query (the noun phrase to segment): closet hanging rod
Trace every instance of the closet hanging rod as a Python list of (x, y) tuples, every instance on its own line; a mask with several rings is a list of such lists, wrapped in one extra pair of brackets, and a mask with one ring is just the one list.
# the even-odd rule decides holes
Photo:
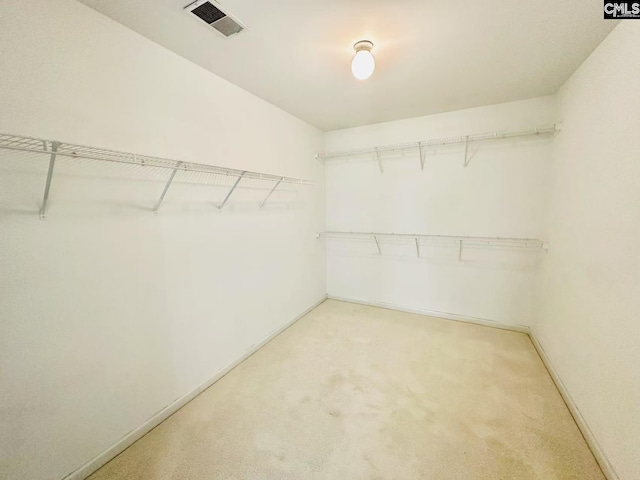
[(429, 242), (438, 242), (437, 245), (444, 245), (448, 242), (452, 245), (480, 246), (533, 249), (540, 250), (544, 249), (545, 244), (542, 240), (530, 238), (502, 237), (468, 236), (440, 235), (405, 233), (389, 233), (367, 232), (339, 231), (326, 231), (319, 234), (328, 238), (347, 238), (370, 239), (374, 238), (376, 242), (393, 239), (415, 242), (418, 249), (420, 244), (429, 244)]
[[(285, 183), (307, 185), (313, 185), (312, 181), (272, 174), (255, 172), (197, 163), (174, 160), (111, 150), (30, 137), (7, 134), (0, 134), (0, 149), (50, 155), (54, 153), (58, 157), (92, 160), (154, 167), (172, 170), (215, 174), (228, 176), (262, 180)], [(57, 146), (57, 150), (53, 152), (53, 145)]]
[(522, 137), (554, 134), (559, 131), (558, 125), (555, 126), (518, 131), (510, 131), (483, 133), (432, 139), (422, 141), (393, 144), (357, 149), (329, 152), (324, 155), (324, 159), (332, 159), (342, 157), (372, 154), (380, 155), (380, 153), (387, 152), (418, 149), (422, 152), (422, 148), (429, 147), (447, 146), (456, 145), (467, 145), (470, 143), (477, 142)]

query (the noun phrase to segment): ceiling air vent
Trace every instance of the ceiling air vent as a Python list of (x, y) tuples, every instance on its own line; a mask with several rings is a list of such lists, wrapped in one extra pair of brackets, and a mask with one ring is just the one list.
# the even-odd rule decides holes
[(217, 3), (211, 0), (199, 0), (185, 7), (185, 11), (194, 15), (227, 37), (241, 32), (245, 29), (239, 22), (223, 11)]

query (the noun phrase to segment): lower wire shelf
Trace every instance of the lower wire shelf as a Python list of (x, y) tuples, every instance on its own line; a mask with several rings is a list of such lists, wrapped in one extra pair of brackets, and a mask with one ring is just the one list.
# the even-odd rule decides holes
[(420, 246), (454, 246), (458, 248), (460, 260), (464, 247), (478, 247), (512, 249), (519, 249), (536, 252), (546, 252), (546, 243), (539, 239), (527, 238), (505, 237), (470, 236), (440, 235), (408, 233), (355, 232), (351, 231), (327, 231), (318, 233), (318, 238), (323, 237), (332, 239), (357, 240), (367, 240), (374, 243), (379, 254), (382, 254), (381, 244), (385, 242), (406, 242), (415, 244), (417, 256), (420, 257)]

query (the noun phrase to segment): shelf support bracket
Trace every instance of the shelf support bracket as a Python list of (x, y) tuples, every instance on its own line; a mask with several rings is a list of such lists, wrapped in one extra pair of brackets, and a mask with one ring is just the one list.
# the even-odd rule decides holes
[(458, 261), (462, 262), (462, 253), (463, 245), (462, 240), (459, 240), (458, 243), (458, 248), (459, 246), (458, 253)]
[(418, 143), (419, 152), (420, 156), (420, 161), (421, 169), (422, 171), (424, 170), (425, 156), (425, 152), (422, 143)]
[(377, 147), (375, 149), (376, 157), (379, 167), (381, 173), (385, 173), (384, 172), (381, 160), (380, 153)]
[(467, 135), (465, 138), (464, 163), (464, 165), (465, 169), (468, 164), (468, 150), (469, 138)]
[(376, 245), (379, 255), (381, 255), (381, 250), (377, 236), (374, 235), (373, 237), (376, 244)]
[(243, 171), (237, 179), (228, 193), (223, 201), (217, 208), (221, 210), (225, 205), (234, 191), (238, 185), (243, 176), (245, 175), (246, 171)]
[(157, 214), (169, 188), (171, 185), (178, 170), (182, 164), (182, 162), (178, 162), (176, 166), (173, 170), (168, 180), (158, 201), (153, 211), (155, 215)]
[(280, 180), (278, 180), (269, 192), (265, 198), (260, 205), (260, 208), (263, 208), (269, 198), (273, 193), (279, 185), (284, 179), (284, 177), (281, 177)]
[[(60, 142), (51, 142), (51, 154), (49, 164), (44, 193), (42, 205), (39, 212), (40, 219), (46, 219), (46, 211), (52, 178), (54, 169), (56, 156), (58, 149), (60, 145)], [(44, 143), (45, 149), (46, 151), (46, 143)]]
[(420, 254), (419, 241), (417, 237), (415, 238), (415, 242), (416, 248), (417, 258), (420, 258)]

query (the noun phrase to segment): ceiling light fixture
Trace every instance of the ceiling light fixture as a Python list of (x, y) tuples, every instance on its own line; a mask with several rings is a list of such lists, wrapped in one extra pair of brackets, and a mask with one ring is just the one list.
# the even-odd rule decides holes
[(354, 44), (354, 49), (356, 53), (352, 61), (351, 68), (354, 77), (359, 80), (365, 80), (372, 76), (375, 69), (375, 60), (371, 52), (373, 45), (372, 41), (362, 40)]

